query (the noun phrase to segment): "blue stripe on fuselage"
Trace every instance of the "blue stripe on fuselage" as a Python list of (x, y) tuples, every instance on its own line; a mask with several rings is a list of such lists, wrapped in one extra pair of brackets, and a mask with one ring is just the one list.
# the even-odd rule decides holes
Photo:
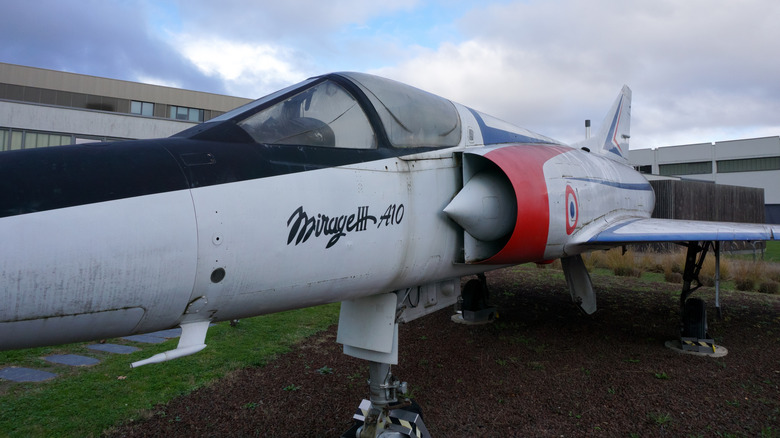
[(488, 126), (484, 121), (478, 112), (470, 108), (467, 108), (475, 118), (481, 131), (484, 144), (523, 143), (550, 143), (549, 141), (512, 132)]
[(592, 178), (578, 177), (570, 177), (566, 179), (571, 180), (589, 182), (608, 186), (622, 189), (640, 191), (653, 191), (652, 186), (648, 183), (627, 183), (616, 181), (611, 181), (599, 179)]

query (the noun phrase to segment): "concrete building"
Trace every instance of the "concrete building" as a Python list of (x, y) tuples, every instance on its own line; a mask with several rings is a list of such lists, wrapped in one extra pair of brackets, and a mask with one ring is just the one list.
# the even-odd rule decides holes
[(671, 176), (726, 185), (763, 188), (765, 199), (765, 217), (767, 223), (780, 223), (780, 136), (663, 147), (652, 149), (630, 150), (629, 161), (642, 173), (664, 176)]
[(252, 101), (248, 99), (64, 72), (0, 63), (0, 151), (99, 141), (166, 137)]

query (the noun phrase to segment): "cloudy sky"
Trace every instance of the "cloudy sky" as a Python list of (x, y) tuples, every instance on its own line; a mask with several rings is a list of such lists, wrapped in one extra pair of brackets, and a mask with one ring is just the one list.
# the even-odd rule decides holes
[(10, 63), (255, 98), (308, 77), (332, 71), (361, 71), (383, 75), (424, 89), (567, 143), (584, 137), (583, 121), (590, 117), (597, 126), (624, 83), (633, 89), (631, 149), (780, 135), (780, 2), (769, 0), (391, 0), (376, 2), (360, 0), (164, 0), (0, 0), (4, 19), (0, 31), (0, 62)]

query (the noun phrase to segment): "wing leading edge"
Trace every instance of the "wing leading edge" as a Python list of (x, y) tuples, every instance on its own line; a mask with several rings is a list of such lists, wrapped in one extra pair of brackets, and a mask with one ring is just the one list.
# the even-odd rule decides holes
[(582, 243), (586, 245), (606, 244), (611, 246), (623, 244), (651, 242), (717, 241), (755, 241), (776, 240), (780, 239), (780, 225), (739, 223), (686, 220), (646, 218), (644, 219), (628, 219), (611, 224), (607, 227)]

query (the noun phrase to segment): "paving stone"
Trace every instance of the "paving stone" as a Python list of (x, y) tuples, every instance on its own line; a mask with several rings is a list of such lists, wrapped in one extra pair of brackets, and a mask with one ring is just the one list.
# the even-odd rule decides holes
[(175, 338), (181, 336), (182, 328), (175, 328), (171, 329), (163, 330), (146, 334), (150, 336), (155, 336), (165, 338)]
[(44, 371), (21, 367), (10, 367), (8, 368), (0, 369), (0, 379), (10, 380), (17, 382), (37, 382), (49, 380), (58, 376), (56, 374)]
[(106, 343), (104, 344), (98, 344), (88, 345), (87, 348), (91, 350), (101, 351), (106, 352), (120, 354), (128, 354), (141, 350), (137, 347), (117, 344)]
[(73, 366), (91, 366), (100, 363), (100, 360), (90, 357), (72, 354), (65, 354), (61, 355), (53, 355), (42, 358), (49, 362)]
[(143, 334), (141, 335), (135, 335), (124, 337), (122, 339), (135, 342), (143, 343), (156, 344), (164, 342), (167, 340), (166, 338), (157, 336), (153, 336), (148, 334)]

